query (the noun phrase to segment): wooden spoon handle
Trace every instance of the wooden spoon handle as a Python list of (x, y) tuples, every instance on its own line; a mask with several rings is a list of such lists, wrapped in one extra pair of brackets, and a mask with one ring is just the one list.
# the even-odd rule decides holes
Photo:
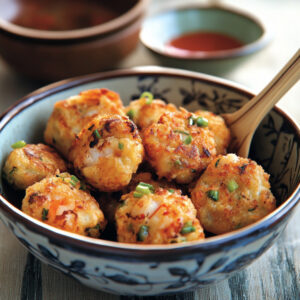
[[(281, 98), (300, 78), (300, 48), (295, 54), (274, 78), (261, 92), (239, 110), (232, 114), (224, 114), (223, 116), (232, 133), (233, 141), (233, 148), (239, 148), (238, 155), (246, 157), (248, 156), (249, 146), (255, 131), (261, 121), (270, 110)], [(248, 143), (248, 149), (243, 149), (246, 148)]]

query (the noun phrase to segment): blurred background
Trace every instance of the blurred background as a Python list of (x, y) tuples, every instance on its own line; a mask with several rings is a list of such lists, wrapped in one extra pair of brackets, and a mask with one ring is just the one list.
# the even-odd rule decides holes
[[(238, 1), (230, 0), (216, 1), (222, 4), (226, 4), (251, 13), (259, 18), (266, 26), (272, 37), (271, 43), (265, 48), (251, 56), (237, 67), (223, 76), (227, 79), (232, 80), (252, 89), (255, 92), (260, 91), (271, 79), (275, 74), (296, 51), (300, 45), (300, 33), (299, 35), (300, 21), (298, 16), (300, 9), (300, 1), (296, 0), (242, 0)], [(0, 112), (2, 112), (10, 105), (28, 93), (44, 85), (45, 83), (35, 81), (20, 75), (9, 67), (0, 56), (0, 89), (1, 93)], [(114, 68), (125, 68), (144, 65), (158, 65), (161, 63), (139, 42), (137, 48)], [(279, 104), (279, 106), (283, 105), (296, 119), (300, 120), (300, 110), (291, 109), (292, 103), (299, 98), (299, 91), (300, 87), (296, 86), (289, 92)], [(150, 5), (146, 13), (146, 18), (155, 14), (165, 8), (182, 4), (181, 0), (151, 0)], [(183, 3), (211, 3), (215, 1), (194, 0), (190, 0)]]

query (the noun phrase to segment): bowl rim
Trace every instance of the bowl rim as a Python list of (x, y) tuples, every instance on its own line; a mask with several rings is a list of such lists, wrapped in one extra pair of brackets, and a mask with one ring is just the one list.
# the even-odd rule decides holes
[[(189, 60), (206, 60), (217, 59), (217, 60), (237, 57), (249, 55), (262, 49), (271, 41), (272, 35), (269, 29), (259, 18), (250, 12), (226, 4), (216, 3), (208, 4), (210, 3), (194, 3), (188, 4), (178, 4), (176, 7), (172, 6), (165, 8), (149, 17), (145, 20), (140, 33), (140, 40), (143, 45), (150, 50), (162, 56), (174, 59)], [(238, 15), (251, 21), (261, 28), (262, 32), (261, 36), (256, 40), (250, 43), (245, 44), (237, 48), (214, 51), (192, 51), (174, 48), (177, 50), (175, 51), (169, 51), (167, 47), (163, 48), (153, 45), (145, 33), (145, 28), (147, 20), (172, 12), (176, 13), (187, 10), (208, 10), (210, 9), (215, 9)]]
[[(166, 260), (178, 255), (184, 256), (190, 253), (197, 253), (226, 244), (231, 243), (275, 225), (291, 212), (294, 207), (300, 202), (300, 181), (292, 194), (278, 207), (273, 212), (262, 219), (250, 225), (232, 232), (208, 238), (203, 240), (190, 242), (183, 244), (155, 245), (141, 245), (117, 242), (87, 237), (65, 231), (46, 224), (27, 215), (12, 204), (0, 193), (0, 209), (7, 213), (16, 221), (27, 226), (32, 230), (54, 240), (58, 241), (62, 245), (65, 243), (71, 245), (74, 249), (78, 249), (98, 255), (99, 253), (117, 257), (128, 257), (129, 254), (132, 255), (131, 259), (153, 259), (153, 256), (160, 260), (160, 257)], [(199, 80), (203, 82), (209, 83), (237, 91), (249, 98), (255, 96), (250, 90), (238, 84), (228, 80), (205, 74), (177, 69), (152, 66), (144, 66), (128, 69), (118, 70), (81, 76), (59, 81), (41, 88), (29, 94), (21, 99), (6, 110), (0, 117), (0, 134), (7, 124), (18, 114), (33, 104), (58, 92), (96, 81), (111, 79), (122, 77), (131, 77), (143, 75), (164, 76)], [(300, 127), (293, 119), (290, 115), (277, 106), (275, 106), (274, 110), (287, 119), (295, 131), (300, 141)]]
[(95, 36), (103, 35), (118, 30), (123, 27), (132, 22), (141, 15), (143, 15), (147, 7), (151, 0), (137, 0), (135, 4), (128, 10), (124, 13), (117, 17), (107, 22), (95, 26), (72, 30), (51, 31), (29, 28), (14, 24), (4, 18), (0, 17), (0, 30), (20, 37), (27, 38), (47, 40), (67, 40), (74, 39), (89, 38)]

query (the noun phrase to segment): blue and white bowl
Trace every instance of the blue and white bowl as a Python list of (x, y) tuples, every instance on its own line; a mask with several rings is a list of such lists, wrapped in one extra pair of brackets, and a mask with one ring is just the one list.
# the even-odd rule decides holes
[[(277, 199), (278, 207), (275, 211), (256, 223), (231, 233), (208, 238), (202, 241), (181, 244), (161, 245), (142, 245), (128, 244), (80, 236), (57, 229), (32, 218), (23, 213), (19, 208), (21, 199), (16, 193), (9, 193), (1, 181), (0, 218), (7, 227), (30, 252), (40, 260), (73, 277), (85, 285), (107, 292), (124, 295), (152, 295), (176, 293), (221, 281), (250, 263), (264, 253), (278, 238), (286, 226), (299, 200), (300, 190), (299, 186), (300, 172), (300, 131), (295, 122), (282, 110), (276, 107), (263, 120), (254, 137), (250, 157), (263, 166), (271, 175), (272, 190)], [(42, 134), (55, 102), (87, 89), (104, 87), (118, 92), (125, 104), (136, 98), (144, 91), (150, 91), (157, 97), (192, 110), (203, 108), (219, 113), (235, 111), (254, 96), (246, 89), (228, 81), (201, 74), (173, 69), (166, 69), (155, 67), (141, 67), (136, 69), (117, 71), (87, 76), (59, 82), (36, 91), (24, 98), (2, 116), (0, 120), (0, 163), (1, 169), (10, 150), (10, 145), (17, 140), (23, 139), (31, 143), (42, 141)]]

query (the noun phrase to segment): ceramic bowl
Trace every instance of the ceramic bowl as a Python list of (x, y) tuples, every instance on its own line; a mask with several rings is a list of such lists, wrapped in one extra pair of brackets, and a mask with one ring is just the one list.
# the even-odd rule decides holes
[[(215, 75), (224, 75), (233, 69), (259, 50), (266, 46), (270, 40), (270, 36), (269, 32), (260, 20), (256, 17), (247, 12), (234, 8), (220, 4), (215, 5), (195, 4), (184, 5), (168, 8), (149, 17), (144, 22), (140, 36), (140, 40), (148, 50), (152, 53), (162, 66), (168, 66), (203, 72)], [(170, 49), (166, 44), (171, 40), (186, 33), (195, 32), (199, 31), (212, 32), (224, 34), (234, 38), (242, 42), (242, 46), (234, 49), (213, 51), (191, 51)]]
[[(144, 245), (128, 244), (80, 236), (57, 229), (32, 218), (19, 210), (21, 198), (15, 193), (10, 193), (5, 184), (1, 182), (0, 211), (0, 218), (8, 228), (27, 249), (39, 259), (90, 287), (111, 293), (126, 295), (152, 295), (176, 293), (218, 282), (228, 277), (236, 271), (248, 265), (262, 254), (277, 240), (289, 221), (299, 200), (300, 190), (299, 186), (300, 170), (300, 132), (295, 122), (281, 109), (275, 107), (264, 119), (256, 132), (251, 149), (251, 157), (264, 167), (271, 175), (272, 190), (277, 199), (278, 208), (272, 213), (254, 224), (227, 234), (211, 237), (201, 241), (181, 244), (159, 245)], [(201, 108), (211, 110), (216, 113), (233, 112), (253, 97), (253, 93), (242, 87), (230, 82), (207, 75), (174, 69), (154, 67), (141, 67), (130, 70), (124, 70), (92, 75), (59, 82), (38, 90), (27, 96), (3, 115), (0, 122), (0, 163), (1, 171), (5, 159), (11, 150), (10, 145), (16, 141), (23, 139), (31, 143), (41, 141), (46, 122), (56, 101), (63, 99), (87, 89), (105, 87), (119, 93), (125, 104), (138, 97), (143, 91), (150, 91), (157, 97), (192, 110)]]
[(135, 49), (139, 40), (139, 34), (145, 11), (148, 6), (149, 0), (131, 0), (126, 2), (118, 0), (114, 0), (116, 7), (124, 7), (124, 13), (108, 22), (96, 26), (80, 29), (65, 31), (50, 31), (27, 28), (16, 25), (10, 22), (2, 16), (1, 10), (4, 11), (4, 1), (0, 6), (0, 54), (7, 63), (18, 72), (36, 80), (48, 82), (70, 77), (111, 69), (115, 66)]

